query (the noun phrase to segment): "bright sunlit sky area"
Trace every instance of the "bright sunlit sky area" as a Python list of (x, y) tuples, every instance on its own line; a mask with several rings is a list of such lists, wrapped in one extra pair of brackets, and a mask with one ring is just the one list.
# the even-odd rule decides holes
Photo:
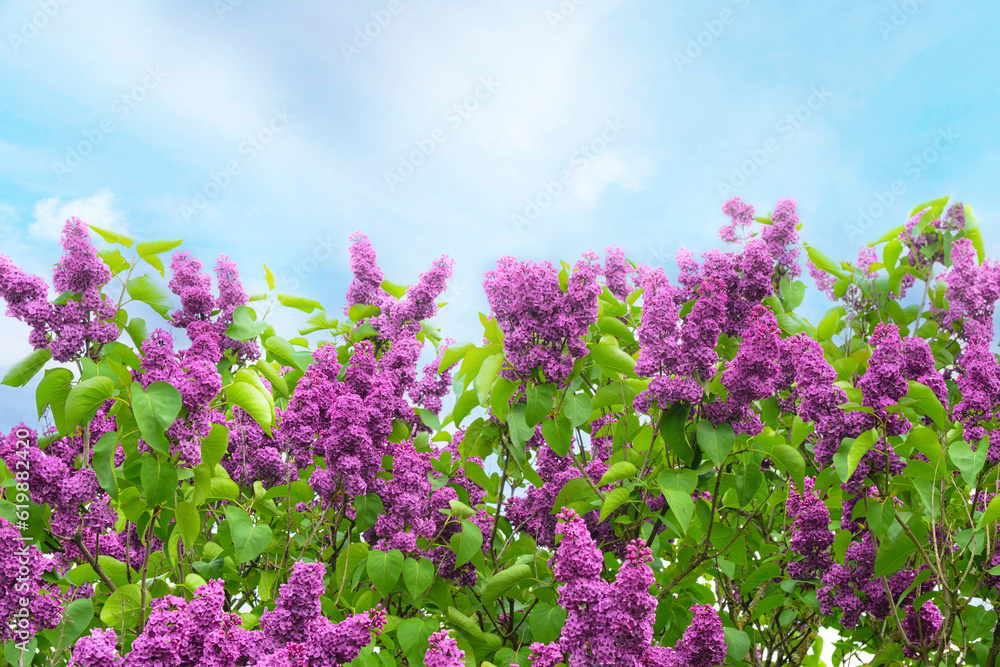
[[(464, 3), (443, 1), (265, 2), (246, 0), (183, 0), (165, 3), (4, 0), (0, 10), (0, 249), (28, 271), (50, 278), (62, 223), (70, 216), (141, 239), (176, 238), (209, 266), (224, 252), (238, 262), (248, 293), (265, 290), (263, 263), (273, 268), (280, 291), (318, 299), (331, 313), (339, 311), (349, 279), (347, 237), (358, 229), (370, 237), (387, 278), (406, 285), (446, 252), (457, 264), (436, 323), (457, 340), (478, 340), (483, 274), (501, 257), (574, 262), (583, 252), (618, 244), (632, 261), (674, 270), (673, 253), (683, 245), (697, 252), (720, 245), (721, 204), (735, 194), (767, 213), (782, 196), (798, 200), (803, 240), (852, 261), (859, 247), (905, 219), (912, 205), (947, 193), (973, 206), (989, 248), (1000, 246), (997, 134), (999, 47), (995, 39), (1000, 7), (994, 2), (824, 2), (544, 0)], [(0, 373), (29, 351), (26, 327), (7, 318), (0, 323)], [(31, 410), (31, 393), (1, 387), (0, 422), (8, 426)], [(287, 330), (307, 317), (296, 310), (274, 316)], [(809, 294), (806, 315), (826, 310), (821, 296)]]

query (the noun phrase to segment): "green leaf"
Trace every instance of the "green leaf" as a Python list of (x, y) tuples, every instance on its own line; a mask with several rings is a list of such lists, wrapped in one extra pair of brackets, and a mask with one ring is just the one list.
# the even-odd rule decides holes
[(538, 424), (551, 412), (553, 405), (553, 393), (551, 387), (547, 385), (540, 385), (529, 388), (527, 392), (527, 405), (525, 415), (527, 425), (533, 428)]
[(727, 649), (727, 655), (734, 660), (743, 661), (746, 657), (751, 645), (751, 641), (749, 636), (746, 632), (730, 627), (725, 627), (724, 632)]
[(596, 498), (593, 489), (588, 481), (582, 477), (576, 477), (568, 480), (557, 495), (550, 514), (557, 514), (564, 508), (578, 502), (587, 502)]
[(34, 351), (24, 358), (17, 362), (8, 370), (0, 384), (13, 387), (20, 387), (26, 385), (44, 366), (47, 361), (51, 359), (51, 355), (47, 349), (42, 348)]
[(236, 307), (233, 314), (233, 321), (224, 333), (228, 337), (241, 342), (254, 338), (258, 336), (267, 329), (267, 322), (256, 322), (256, 314), (254, 310), (248, 306), (242, 305)]
[(693, 448), (687, 439), (686, 430), (687, 418), (690, 412), (690, 403), (680, 401), (671, 405), (663, 411), (658, 427), (659, 432), (667, 447), (677, 455), (685, 465), (692, 465), (695, 453)]
[(133, 583), (120, 586), (107, 598), (102, 608), (100, 616), (102, 622), (107, 626), (119, 630), (131, 628), (139, 623), (142, 615), (141, 596), (141, 589), (139, 585)]
[(81, 423), (89, 421), (103, 404), (113, 396), (115, 390), (114, 381), (104, 376), (97, 376), (87, 380), (81, 381), (70, 390), (66, 400), (65, 411), (67, 429), (71, 430)]
[(559, 638), (567, 616), (567, 612), (562, 607), (545, 603), (540, 603), (532, 610), (528, 620), (533, 639), (538, 642), (547, 643), (555, 641)]
[(685, 535), (687, 531), (694, 513), (694, 504), (690, 494), (676, 487), (670, 487), (663, 490), (664, 495), (677, 521), (680, 528), (680, 535)]
[[(505, 421), (510, 409), (510, 401), (517, 389), (519, 384), (502, 377), (498, 377), (495, 382), (490, 393), (490, 407), (493, 414), (500, 422)], [(466, 392), (471, 394), (473, 398), (478, 398), (474, 392)]]
[(182, 240), (159, 240), (137, 243), (136, 250), (139, 256), (152, 266), (157, 269), (162, 276), (166, 273), (162, 262), (157, 255), (168, 251), (181, 245)]
[(709, 420), (702, 419), (697, 422), (696, 430), (698, 443), (703, 451), (707, 453), (716, 467), (721, 467), (731, 452), (735, 443), (735, 434), (731, 424), (723, 423), (715, 428)]
[(484, 605), (488, 605), (506, 594), (513, 588), (523, 581), (532, 577), (532, 570), (530, 566), (522, 563), (523, 564), (516, 564), (494, 575), (487, 584), (482, 597), (482, 601)]
[(276, 359), (283, 366), (294, 368), (298, 366), (294, 358), (295, 350), (289, 341), (279, 336), (273, 335), (268, 337), (264, 342), (264, 346)]
[(175, 508), (175, 518), (181, 532), (181, 536), (183, 540), (185, 551), (190, 552), (193, 550), (198, 536), (201, 530), (201, 516), (197, 509), (190, 503), (186, 501), (179, 501)]
[(599, 522), (603, 522), (611, 513), (627, 501), (628, 501), (630, 494), (629, 490), (623, 487), (617, 487), (606, 494), (604, 500), (599, 518)]
[(209, 469), (214, 469), (228, 451), (229, 439), (229, 430), (224, 426), (220, 424), (213, 424), (210, 431), (209, 435), (202, 439), (200, 450), (202, 462), (206, 464)]
[(590, 397), (582, 393), (573, 393), (565, 397), (562, 407), (561, 412), (569, 421), (572, 427), (575, 428), (582, 425), (588, 421), (593, 411), (593, 406)]
[(106, 230), (87, 223), (87, 227), (89, 231), (92, 231), (102, 238), (105, 242), (121, 245), (125, 247), (131, 247), (134, 241), (129, 237), (114, 231)]
[(63, 610), (61, 623), (57, 629), (59, 640), (56, 650), (58, 652), (70, 647), (83, 633), (94, 619), (95, 611), (92, 601), (86, 598), (81, 598), (73, 601)]
[(481, 641), (485, 641), (485, 634), (476, 622), (472, 619), (464, 614), (454, 607), (449, 605), (447, 608), (447, 612), (448, 619), (453, 626), (470, 636)]
[(847, 475), (848, 480), (859, 464), (862, 458), (871, 448), (875, 446), (878, 437), (876, 431), (873, 429), (859, 435), (850, 446), (847, 459)]
[(637, 468), (632, 463), (625, 461), (621, 461), (612, 465), (605, 473), (597, 484), (599, 487), (625, 479), (634, 477), (637, 472)]
[(788, 445), (782, 444), (777, 444), (772, 447), (771, 452), (772, 457), (782, 468), (786, 470), (793, 480), (795, 480), (796, 488), (803, 489), (803, 484), (805, 473), (805, 461), (799, 450)]
[(144, 391), (140, 383), (137, 381), (132, 383), (131, 394), (131, 405), (133, 414), (143, 439), (156, 451), (164, 455), (169, 455), (169, 448), (165, 433), (175, 420), (182, 406), (182, 399), (178, 390), (166, 382), (153, 382)]
[(476, 392), (467, 389), (459, 398), (456, 402), (451, 414), (452, 419), (457, 426), (468, 416), (472, 409), (479, 405), (479, 400)]
[(503, 360), (503, 353), (496, 353), (485, 358), (482, 363), (476, 379), (476, 392), (480, 403), (485, 401), (502, 366)]
[(914, 400), (914, 407), (919, 414), (925, 415), (931, 418), (938, 429), (944, 429), (946, 416), (946, 411), (939, 400), (931, 389), (925, 385), (912, 380), (908, 382), (909, 388), (906, 397)]
[(369, 552), (367, 559), (367, 565), (369, 577), (376, 588), (383, 597), (387, 597), (395, 587), (399, 580), (403, 570), (404, 558), (400, 550), (394, 549), (388, 552), (373, 550)]
[(590, 356), (601, 370), (610, 377), (615, 377), (619, 374), (623, 374), (629, 377), (637, 377), (634, 371), (635, 361), (632, 357), (616, 346), (611, 344), (597, 344), (591, 349)]
[(462, 531), (451, 536), (450, 543), (451, 547), (456, 555), (456, 562), (454, 567), (457, 568), (463, 565), (474, 557), (476, 553), (480, 551), (483, 543), (483, 536), (479, 527), (470, 521), (462, 519), (461, 521)]
[(883, 250), (883, 263), (889, 272), (890, 271), (895, 268), (898, 259), (901, 253), (903, 247), (898, 238), (894, 238), (887, 243)]
[(376, 524), (378, 516), (384, 512), (384, 507), (381, 499), (376, 492), (364, 495), (359, 495), (355, 497), (354, 504), (356, 512), (356, 528), (361, 532), (365, 532)]
[(127, 292), (132, 299), (139, 301), (148, 305), (162, 317), (167, 318), (167, 312), (171, 307), (170, 294), (147, 274), (130, 279), (126, 287)]
[(817, 336), (820, 341), (827, 340), (831, 340), (838, 330), (842, 318), (846, 313), (846, 309), (842, 306), (836, 306), (829, 309), (817, 326)]
[(315, 309), (323, 310), (322, 305), (318, 302), (314, 300), (296, 296), (282, 294), (278, 294), (277, 297), (280, 303), (284, 306), (297, 309), (306, 313), (312, 313)]
[(403, 581), (409, 594), (414, 601), (419, 601), (433, 583), (437, 570), (432, 561), (426, 558), (420, 558), (419, 561), (408, 557), (403, 563), (402, 572)]
[(839, 264), (811, 245), (805, 244), (808, 256), (812, 262), (816, 267), (836, 276), (841, 278), (846, 276)]
[(256, 387), (246, 382), (235, 382), (224, 388), (226, 400), (229, 404), (238, 406), (247, 412), (261, 427), (269, 437), (273, 437), (271, 431), (274, 416), (272, 408), (268, 401)]
[(866, 517), (869, 526), (871, 530), (879, 539), (884, 540), (895, 519), (895, 500), (891, 498), (882, 503), (870, 498), (868, 500), (869, 505)]
[[(55, 417), (56, 402), (62, 402), (58, 407), (61, 414), (65, 404), (66, 398), (71, 388), (74, 373), (64, 368), (54, 368), (47, 370), (36, 388), (36, 397), (37, 415), (41, 417), (47, 405), (52, 404)], [(61, 425), (57, 422), (56, 426), (63, 432)]]
[(423, 664), (423, 659), (429, 646), (429, 636), (439, 628), (439, 621), (432, 617), (424, 618), (419, 616), (403, 620), (396, 629), (396, 636), (399, 644), (411, 665), (418, 665)]
[(275, 277), (273, 273), (269, 267), (264, 263), (265, 276), (269, 291), (270, 290), (274, 290), (276, 285)]
[(561, 415), (555, 419), (547, 419), (542, 422), (542, 433), (547, 445), (559, 456), (566, 456), (571, 446), (573, 429), (569, 420)]
[(906, 533), (900, 533), (895, 540), (887, 540), (883, 541), (877, 553), (874, 566), (874, 575), (879, 576), (885, 576), (900, 571), (911, 554), (916, 551), (916, 546)]
[(272, 539), (272, 530), (267, 524), (255, 524), (251, 518), (241, 510), (227, 513), (231, 528), (233, 544), (235, 549), (234, 557), (238, 565), (253, 560), (260, 556), (268, 547)]
[(108, 492), (113, 498), (117, 498), (117, 484), (114, 471), (114, 456), (117, 449), (118, 432), (112, 431), (104, 434), (94, 445), (92, 461), (96, 477), (101, 488)]
[(742, 589), (749, 591), (754, 590), (762, 584), (770, 580), (781, 576), (781, 568), (776, 562), (767, 562), (748, 574), (743, 582)]
[(633, 334), (626, 324), (616, 317), (602, 316), (597, 320), (596, 325), (597, 329), (603, 332), (613, 335), (626, 344), (631, 344), (636, 342)]
[(475, 347), (474, 343), (468, 342), (453, 344), (447, 347), (442, 354), (441, 360), (437, 372), (442, 373), (456, 363), (464, 358), (467, 352)]
[(272, 388), (285, 398), (290, 396), (288, 385), (284, 378), (271, 362), (261, 359), (253, 367), (270, 382)]
[(992, 498), (979, 520), (977, 527), (980, 528), (994, 524), (1000, 517), (1000, 493)]
[(144, 458), (141, 467), (141, 477), (143, 490), (148, 506), (153, 507), (165, 504), (174, 497), (178, 482), (177, 469), (173, 464), (156, 456), (151, 455)]
[(986, 461), (989, 445), (988, 438), (984, 438), (977, 447), (975, 452), (967, 442), (961, 440), (953, 443), (948, 447), (948, 455), (961, 472), (963, 479), (971, 486), (975, 486), (977, 476), (982, 469)]

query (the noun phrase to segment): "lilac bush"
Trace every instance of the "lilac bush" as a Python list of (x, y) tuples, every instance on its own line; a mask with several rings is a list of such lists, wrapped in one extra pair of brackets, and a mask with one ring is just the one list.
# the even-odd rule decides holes
[[(993, 664), (1000, 653), (1000, 539), (1000, 367), (993, 340), (1000, 265), (985, 257), (983, 235), (969, 206), (945, 198), (926, 202), (847, 263), (811, 247), (794, 199), (780, 199), (768, 215), (735, 197), (721, 208), (723, 249), (678, 250), (676, 273), (631, 262), (617, 245), (560, 265), (503, 257), (484, 275), (483, 339), (456, 343), (433, 325), (455, 261), (442, 255), (409, 286), (387, 281), (372, 243), (360, 231), (349, 238), (350, 280), (343, 308), (276, 291), (270, 271), (266, 293), (248, 295), (236, 264), (223, 254), (211, 269), (174, 241), (137, 241), (69, 219), (51, 281), (27, 274), (0, 253), (0, 292), (8, 315), (27, 324), (32, 354), (9, 370), (2, 382), (34, 391), (37, 412), (0, 432), (0, 638), (9, 664), (87, 667), (305, 667), (421, 665), (713, 667), (819, 665), (826, 636), (836, 665), (868, 653), (880, 664)], [(266, 318), (278, 307), (299, 310), (304, 320), (298, 332), (283, 338)], [(830, 302), (826, 313), (801, 314), (807, 278)], [(148, 324), (134, 312), (139, 305), (162, 320)]]

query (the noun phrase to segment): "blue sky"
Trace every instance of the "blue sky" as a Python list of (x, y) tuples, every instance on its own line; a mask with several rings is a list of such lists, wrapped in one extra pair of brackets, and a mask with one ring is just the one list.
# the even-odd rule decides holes
[[(1000, 244), (998, 174), (998, 46), (995, 36), (1000, 10), (996, 2), (864, 1), (817, 2), (580, 0), (277, 2), (186, 0), (164, 3), (5, 0), (0, 6), (0, 248), (29, 271), (50, 277), (61, 222), (70, 215), (141, 238), (177, 238), (209, 264), (223, 251), (238, 261), (249, 292), (264, 288), (263, 262), (278, 276), (279, 289), (320, 300), (331, 312), (339, 309), (348, 280), (346, 238), (357, 229), (369, 234), (388, 279), (409, 284), (443, 252), (456, 259), (456, 275), (437, 323), (458, 340), (476, 339), (482, 275), (501, 256), (570, 261), (615, 242), (634, 261), (673, 268), (672, 255), (682, 244), (698, 252), (717, 244), (722, 204), (730, 192), (768, 212), (781, 196), (798, 199), (805, 240), (850, 260), (864, 241), (901, 222), (914, 204), (946, 193), (973, 205), (993, 255)], [(0, 372), (28, 352), (25, 327), (0, 319)], [(32, 396), (0, 386), (0, 426), (31, 412)], [(861, 235), (850, 226), (897, 182), (898, 195)], [(293, 312), (278, 317), (287, 329), (301, 319)], [(823, 302), (810, 297), (805, 306), (822, 313)]]

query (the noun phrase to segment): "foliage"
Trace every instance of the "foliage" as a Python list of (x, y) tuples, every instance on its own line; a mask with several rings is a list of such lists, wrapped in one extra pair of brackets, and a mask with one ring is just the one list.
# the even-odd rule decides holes
[[(766, 218), (738, 199), (727, 202), (721, 235), (732, 251), (678, 252), (679, 278), (672, 284), (663, 269), (631, 264), (616, 247), (558, 267), (503, 257), (484, 279), (483, 342), (454, 343), (429, 324), (453, 266), (445, 255), (411, 287), (387, 282), (364, 235), (351, 237), (352, 281), (343, 314), (334, 317), (314, 301), (274, 292), (247, 296), (234, 263), (221, 257), (213, 280), (187, 252), (174, 251), (167, 288), (163, 259), (180, 241), (141, 242), (90, 226), (109, 246), (98, 253), (83, 222), (68, 220), (51, 300), (46, 283), (0, 254), (0, 291), (11, 315), (29, 324), (34, 352), (8, 371), (3, 384), (25, 387), (34, 378), (40, 430), (17, 424), (0, 442), (0, 635), (8, 662), (26, 665), (529, 665), (820, 665), (820, 628), (834, 631), (836, 664), (866, 652), (874, 664), (994, 664), (999, 651), (1000, 551), (997, 547), (1000, 367), (991, 347), (1000, 268), (986, 258), (971, 208), (944, 198), (915, 207), (911, 219), (860, 252), (856, 263), (837, 261), (806, 244), (808, 272), (834, 305), (814, 323), (796, 313), (804, 299), (796, 202), (784, 198)], [(283, 339), (266, 320), (277, 306), (310, 314), (297, 336)], [(164, 320), (151, 332), (141, 313)]]

